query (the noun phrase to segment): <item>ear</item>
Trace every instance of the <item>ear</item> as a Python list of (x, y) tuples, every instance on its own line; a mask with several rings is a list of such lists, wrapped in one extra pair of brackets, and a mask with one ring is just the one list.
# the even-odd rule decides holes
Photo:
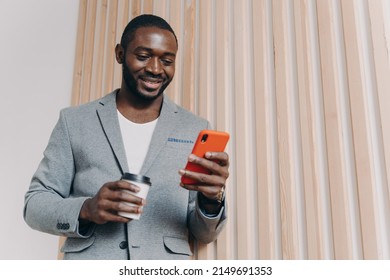
[(124, 60), (124, 51), (123, 47), (119, 44), (117, 44), (115, 48), (115, 51), (116, 59), (119, 64), (123, 64)]

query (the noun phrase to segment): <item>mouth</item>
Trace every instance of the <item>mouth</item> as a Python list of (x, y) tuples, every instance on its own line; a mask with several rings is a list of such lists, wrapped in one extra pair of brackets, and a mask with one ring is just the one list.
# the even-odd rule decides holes
[(155, 90), (159, 88), (163, 82), (163, 80), (162, 79), (158, 79), (150, 77), (141, 77), (140, 79), (142, 84), (145, 89)]

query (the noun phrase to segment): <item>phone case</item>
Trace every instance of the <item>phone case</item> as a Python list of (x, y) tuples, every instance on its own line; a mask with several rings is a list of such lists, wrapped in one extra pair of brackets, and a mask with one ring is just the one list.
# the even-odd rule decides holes
[[(224, 151), (230, 136), (229, 137), (229, 133), (212, 130), (202, 130), (199, 134), (193, 148), (192, 153), (199, 157), (205, 157), (205, 152), (222, 152)], [(193, 163), (187, 162), (185, 169), (190, 171), (202, 173), (206, 174), (210, 174), (209, 170), (203, 167)], [(181, 181), (184, 184), (189, 185), (199, 183), (195, 180), (184, 176), (182, 176)]]

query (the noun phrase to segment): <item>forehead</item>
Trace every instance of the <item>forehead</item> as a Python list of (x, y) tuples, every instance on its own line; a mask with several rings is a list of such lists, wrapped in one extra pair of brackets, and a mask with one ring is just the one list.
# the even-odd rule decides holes
[(174, 36), (170, 31), (163, 29), (155, 27), (142, 27), (137, 29), (134, 33), (133, 40), (129, 42), (128, 49), (133, 50), (139, 48), (144, 48), (159, 51), (171, 53), (175, 54), (177, 51), (177, 45), (176, 40)]

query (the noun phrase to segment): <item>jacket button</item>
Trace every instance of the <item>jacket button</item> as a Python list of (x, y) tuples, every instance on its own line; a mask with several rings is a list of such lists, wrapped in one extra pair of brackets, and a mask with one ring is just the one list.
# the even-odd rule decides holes
[(122, 241), (122, 243), (121, 241), (119, 245), (120, 249), (126, 249), (128, 246), (128, 242), (124, 241)]

